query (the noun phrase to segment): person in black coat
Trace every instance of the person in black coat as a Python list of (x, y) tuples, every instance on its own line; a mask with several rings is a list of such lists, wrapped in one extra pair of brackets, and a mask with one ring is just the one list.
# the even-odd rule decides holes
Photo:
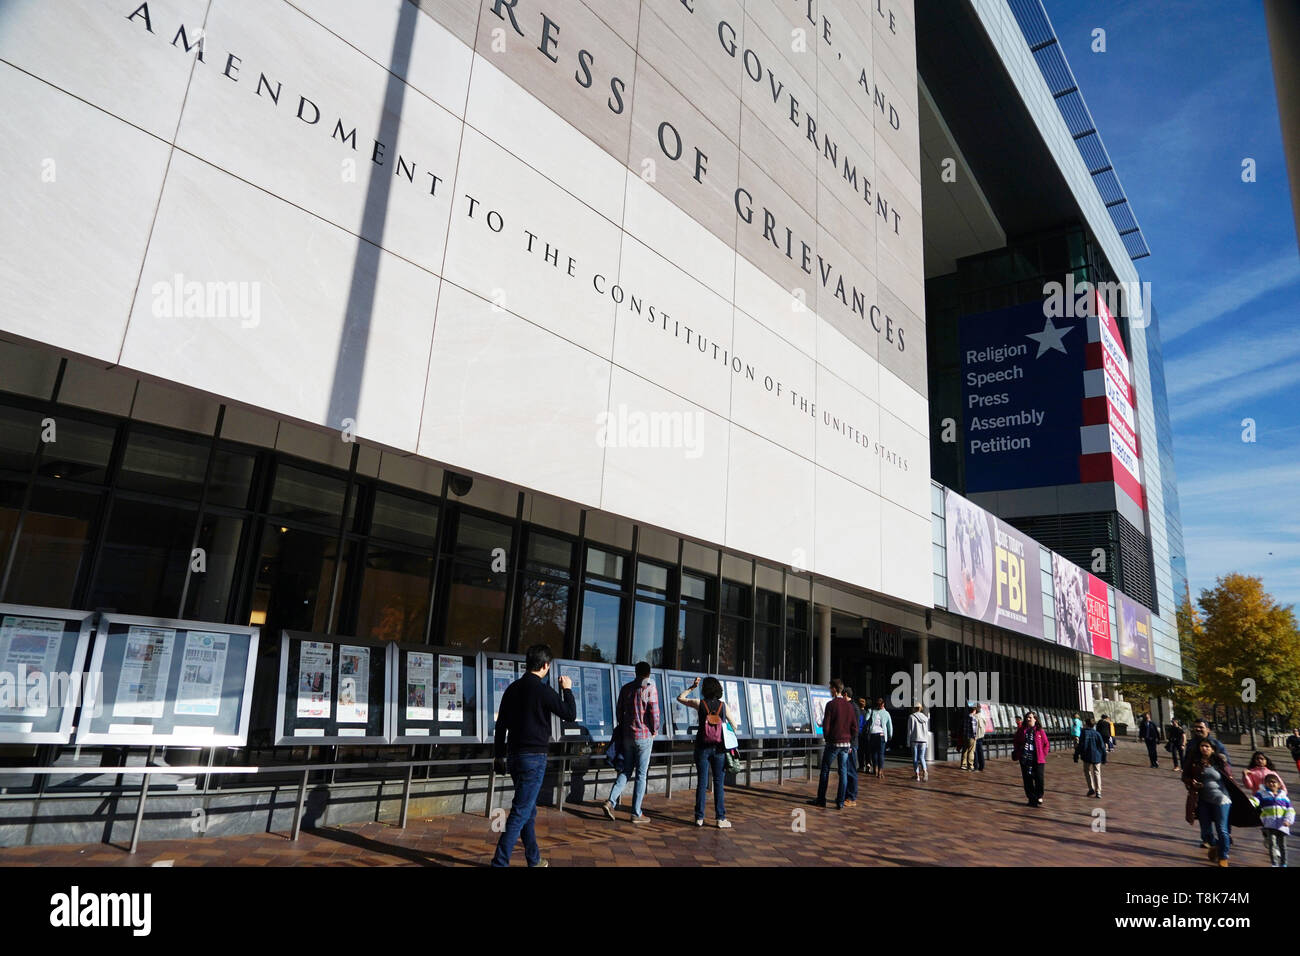
[(1084, 722), (1084, 726), (1076, 743), (1074, 760), (1077, 764), (1081, 759), (1084, 763), (1085, 777), (1089, 787), (1087, 795), (1101, 800), (1101, 765), (1106, 762), (1107, 749), (1101, 735), (1095, 728), (1093, 719), (1090, 715)]
[(1173, 770), (1178, 773), (1181, 768), (1183, 750), (1187, 741), (1187, 735), (1186, 731), (1177, 720), (1172, 719), (1166, 746), (1170, 751), (1173, 759)]
[(1151, 768), (1158, 769), (1158, 755), (1157, 751), (1160, 734), (1159, 728), (1153, 721), (1149, 712), (1143, 714), (1143, 720), (1139, 729), (1139, 738), (1146, 744)]

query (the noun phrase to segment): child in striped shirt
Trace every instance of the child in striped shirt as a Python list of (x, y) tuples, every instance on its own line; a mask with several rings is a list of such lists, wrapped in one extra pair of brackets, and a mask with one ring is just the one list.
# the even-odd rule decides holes
[(1295, 812), (1283, 789), (1280, 778), (1275, 774), (1268, 774), (1256, 795), (1259, 806), (1263, 834), (1273, 867), (1286, 867), (1286, 837), (1290, 832), (1289, 826), (1295, 821)]

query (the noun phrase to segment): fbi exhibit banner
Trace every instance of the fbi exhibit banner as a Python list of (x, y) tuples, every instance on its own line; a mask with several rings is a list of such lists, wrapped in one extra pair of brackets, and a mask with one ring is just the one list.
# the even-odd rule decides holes
[(948, 609), (956, 613), (1038, 638), (1043, 638), (1043, 624), (1039, 544), (949, 489), (945, 491), (945, 525)]
[[(923, 604), (930, 604), (928, 434), (915, 39), (911, 0), (661, 0), (372, 0), (11, 0), (0, 6), (0, 104), (9, 134), (0, 139), (0, 202), (25, 228), (0, 235), (0, 331), (414, 455)], [(666, 437), (644, 424), (676, 422)]]

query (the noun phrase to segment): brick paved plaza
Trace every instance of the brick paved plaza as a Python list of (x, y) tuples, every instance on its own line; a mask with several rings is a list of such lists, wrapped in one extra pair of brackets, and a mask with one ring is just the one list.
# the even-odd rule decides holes
[[(645, 799), (649, 823), (634, 828), (625, 809), (612, 824), (596, 804), (539, 810), (538, 830), (545, 857), (555, 866), (844, 865), (1211, 866), (1198, 846), (1198, 829), (1183, 822), (1184, 790), (1163, 749), (1161, 770), (1149, 769), (1144, 749), (1127, 741), (1112, 755), (1103, 772), (1104, 800), (1086, 799), (1083, 772), (1067, 752), (1051, 753), (1046, 772), (1047, 791), (1043, 808), (1026, 807), (1017, 766), (1007, 757), (990, 760), (985, 773), (962, 773), (955, 763), (932, 765), (929, 783), (914, 783), (908, 766), (891, 762), (884, 783), (863, 776), (858, 807), (839, 811), (808, 806), (817, 784), (803, 779), (728, 789), (726, 805), (735, 829), (721, 831), (708, 824), (702, 831), (693, 825), (693, 791), (677, 791), (669, 801), (656, 794)], [(283, 833), (144, 842), (135, 857), (110, 844), (0, 849), (0, 865), (184, 866), (325, 865), (356, 866), (484, 866), (497, 839), (483, 815), (464, 814), (411, 820), (406, 830), (378, 822), (304, 831), (296, 844)], [(1259, 829), (1249, 832), (1234, 831), (1233, 866), (1265, 867), (1269, 864)], [(1270, 755), (1291, 788), (1298, 782), (1294, 764), (1279, 750)], [(1234, 767), (1245, 766), (1246, 748), (1230, 746)], [(1104, 832), (1094, 830), (1094, 810), (1105, 810)], [(520, 848), (513, 863), (524, 865)], [(801, 816), (807, 829), (796, 831)]]

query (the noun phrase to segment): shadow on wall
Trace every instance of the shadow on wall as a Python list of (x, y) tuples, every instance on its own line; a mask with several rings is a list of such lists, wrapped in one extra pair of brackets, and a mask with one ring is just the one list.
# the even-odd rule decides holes
[[(358, 240), (343, 328), (336, 358), (326, 425), (343, 431), (345, 418), (356, 422), (372, 320), (378, 270), (382, 252), (379, 244), (384, 232), (390, 191), (394, 177), (391, 168), (372, 164), (360, 233), (364, 238)], [(406, 82), (390, 72), (377, 137), (382, 142), (395, 143), (406, 91)], [(391, 72), (396, 64), (409, 63), (419, 10), (413, 2), (402, 3), (389, 64)]]

